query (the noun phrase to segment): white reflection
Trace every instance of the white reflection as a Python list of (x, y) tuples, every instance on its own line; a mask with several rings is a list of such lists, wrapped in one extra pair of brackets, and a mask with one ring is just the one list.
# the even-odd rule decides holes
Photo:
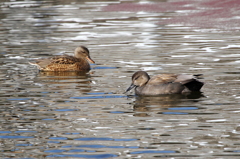
[(117, 62), (127, 64), (132, 64), (137, 65), (135, 64), (148, 65), (154, 65), (153, 62), (136, 62), (132, 61), (128, 62), (124, 61), (115, 61)]
[(181, 63), (171, 63), (173, 64), (167, 63), (169, 64), (165, 64), (163, 65), (174, 66), (178, 66), (183, 64)]
[[(191, 39), (206, 39), (206, 36), (204, 35), (184, 35), (183, 38)], [(198, 41), (199, 41), (200, 40), (198, 40)]]
[(202, 48), (202, 50), (206, 50), (206, 52), (217, 52), (215, 51), (211, 48), (209, 47), (205, 47), (207, 48)]
[(173, 55), (170, 57), (189, 57), (193, 55), (191, 55)]
[(196, 68), (190, 67), (189, 70), (201, 70), (214, 69), (212, 68), (203, 67), (199, 68), (195, 67)]
[(24, 59), (24, 57), (18, 56), (9, 56), (9, 59)]
[(139, 4), (148, 4), (153, 2), (145, 1), (140, 1)]
[(240, 45), (229, 45), (225, 47), (221, 47), (220, 49), (224, 49), (233, 48), (240, 48)]
[(163, 68), (160, 67), (141, 67), (141, 69), (145, 71), (154, 70), (159, 70)]
[(21, 2), (23, 1), (19, 2), (14, 1), (12, 2), (4, 2), (2, 6), (0, 7), (5, 7), (5, 5), (8, 7), (12, 8), (19, 7), (17, 8), (32, 7), (36, 7), (41, 6), (39, 5), (41, 4), (36, 1), (31, 1)]
[(240, 54), (226, 54), (224, 55), (219, 55), (219, 57), (240, 57)]
[(218, 119), (214, 120), (208, 120), (205, 122), (224, 122), (228, 120), (225, 119)]

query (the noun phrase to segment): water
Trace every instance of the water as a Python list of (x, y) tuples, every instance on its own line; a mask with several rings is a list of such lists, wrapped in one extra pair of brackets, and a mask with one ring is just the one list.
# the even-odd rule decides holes
[[(240, 78), (239, 65), (239, 41), (240, 37), (238, 21), (239, 9), (236, 1), (222, 1), (218, 3), (211, 1), (143, 1), (139, 0), (121, 1), (45, 1), (6, 1), (0, 1), (0, 34), (0, 66), (0, 102), (1, 106), (0, 125), (0, 157), (5, 158), (149, 158), (226, 158), (238, 158), (240, 154), (239, 129), (239, 103), (240, 93), (239, 82)], [(132, 74), (140, 70), (145, 70), (151, 75), (163, 73), (185, 73), (204, 74), (204, 80), (205, 84), (200, 94), (177, 95), (169, 95), (157, 97), (138, 97), (133, 94), (122, 94), (130, 84)], [(76, 73), (72, 72), (64, 73), (38, 72), (36, 68), (28, 64), (28, 60), (60, 54), (72, 54), (77, 45), (83, 45), (89, 48), (92, 59), (96, 62), (89, 73)], [(225, 6), (232, 7), (231, 11), (227, 12)]]

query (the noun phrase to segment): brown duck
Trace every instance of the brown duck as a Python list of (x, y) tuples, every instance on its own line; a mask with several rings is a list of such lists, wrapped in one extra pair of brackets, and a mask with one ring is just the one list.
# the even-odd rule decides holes
[(188, 92), (195, 92), (195, 91), (199, 92), (202, 87), (205, 84), (197, 79), (200, 74), (198, 75), (177, 74), (163, 74), (157, 75), (151, 78), (149, 76), (145, 71), (139, 71), (135, 73), (134, 73), (132, 77), (132, 83), (130, 86), (126, 91), (127, 92), (134, 88), (135, 88), (135, 93), (138, 95), (153, 95), (170, 94), (174, 94)]
[(29, 64), (36, 65), (40, 71), (56, 71), (60, 72), (65, 71), (88, 71), (90, 70), (90, 66), (88, 62), (95, 63), (90, 57), (89, 52), (89, 51), (86, 47), (82, 46), (80, 46), (75, 49), (74, 56), (64, 55), (56, 56), (49, 58), (43, 59), (39, 59), (34, 62)]

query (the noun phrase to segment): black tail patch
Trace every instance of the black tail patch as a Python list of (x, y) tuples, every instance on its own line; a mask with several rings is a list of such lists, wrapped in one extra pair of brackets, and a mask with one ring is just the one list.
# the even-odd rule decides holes
[(200, 91), (200, 90), (204, 84), (204, 83), (197, 80), (193, 80), (193, 81), (186, 83), (185, 86), (191, 91)]

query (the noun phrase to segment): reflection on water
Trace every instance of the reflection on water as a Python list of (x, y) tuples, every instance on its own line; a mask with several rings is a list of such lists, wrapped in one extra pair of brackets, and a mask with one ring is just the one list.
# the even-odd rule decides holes
[[(153, 0), (145, 1), (137, 0), (121, 1), (117, 0), (109, 1), (61, 1), (15, 1), (5, 0), (0, 2), (0, 66), (0, 142), (0, 158), (7, 158), (137, 158), (152, 158), (156, 157), (171, 158), (220, 158), (233, 156), (237, 158), (240, 149), (239, 134), (239, 102), (240, 96), (239, 81), (240, 77), (239, 70), (239, 39), (237, 9), (239, 1), (226, 1), (216, 2), (212, 0), (194, 1), (160, 1)], [(205, 84), (201, 93), (166, 95), (155, 97), (148, 97), (128, 96), (123, 94), (133, 73), (140, 70), (148, 70), (150, 75), (165, 73), (178, 73), (203, 74)], [(75, 47), (81, 45), (88, 46), (96, 63), (89, 72), (40, 72), (28, 64), (29, 59), (43, 58), (58, 54), (72, 54)], [(226, 6), (231, 6), (231, 11), (226, 12)], [(218, 13), (223, 16), (215, 18)]]
[(83, 79), (89, 77), (88, 70), (87, 72), (81, 71), (75, 71), (59, 72), (51, 72), (53, 71), (47, 72), (41, 71), (38, 73), (42, 76), (50, 76), (63, 77), (64, 80), (64, 77), (67, 78), (72, 76), (76, 76), (77, 78), (81, 78)]
[[(91, 75), (87, 72), (77, 72), (71, 71), (69, 72), (39, 72), (38, 77), (39, 78), (49, 81), (52, 81), (50, 80), (57, 82), (64, 82), (64, 81), (68, 82), (68, 83), (72, 81), (74, 83), (79, 83), (88, 84), (92, 82), (87, 80), (87, 79), (91, 78)], [(78, 80), (79, 82), (75, 81)]]
[(204, 95), (200, 92), (192, 92), (194, 93), (177, 94), (164, 95), (156, 96), (138, 96), (136, 97), (135, 106), (144, 106), (155, 105), (159, 105), (161, 107), (170, 107), (180, 105), (184, 98), (185, 99), (199, 99), (200, 97), (204, 97)]
[(148, 116), (147, 113), (149, 112), (153, 112), (157, 111), (157, 110), (164, 114), (167, 112), (169, 113), (170, 110), (174, 111), (175, 110), (177, 112), (172, 112), (172, 114), (190, 114), (188, 113), (184, 112), (179, 112), (180, 110), (185, 111), (199, 109), (198, 107), (190, 106), (188, 106), (190, 103), (199, 101), (201, 97), (204, 97), (202, 93), (200, 92), (193, 92), (195, 93), (177, 94), (165, 95), (150, 97), (152, 96), (137, 96), (136, 99), (134, 103), (134, 111), (136, 112), (135, 116)]

